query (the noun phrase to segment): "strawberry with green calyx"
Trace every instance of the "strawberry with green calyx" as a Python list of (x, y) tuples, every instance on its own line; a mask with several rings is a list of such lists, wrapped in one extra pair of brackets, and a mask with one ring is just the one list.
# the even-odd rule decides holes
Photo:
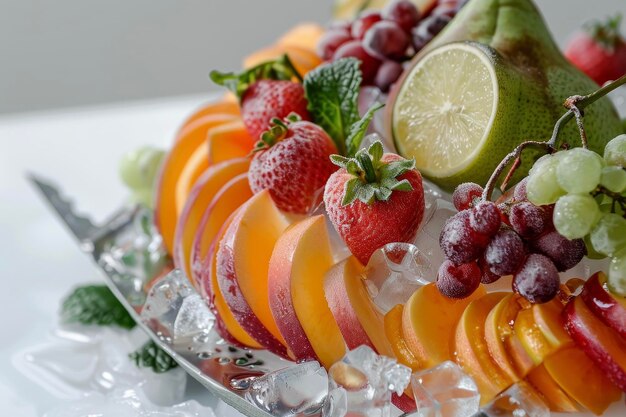
[(255, 194), (267, 188), (275, 204), (282, 210), (294, 213), (306, 214), (315, 202), (316, 191), (323, 187), (331, 174), (337, 169), (330, 160), (330, 156), (336, 153), (337, 149), (328, 135), (321, 127), (310, 122), (301, 120), (299, 116), (292, 114), (283, 120), (272, 118), (270, 129), (261, 135), (261, 139), (255, 147), (253, 157), (249, 168), (248, 177), (251, 189)]
[(565, 51), (565, 55), (572, 63), (601, 86), (608, 81), (617, 79), (626, 73), (626, 41), (620, 32), (621, 15), (617, 15), (604, 22), (595, 22), (584, 26), (584, 30), (577, 34), (570, 42)]
[(362, 149), (355, 154), (354, 158), (348, 158), (337, 155), (332, 155), (332, 161), (341, 168), (331, 175), (325, 187), (324, 200), (328, 215), (332, 223), (352, 253), (361, 263), (366, 264), (374, 251), (388, 243), (397, 242), (412, 242), (424, 214), (424, 195), (421, 175), (415, 168), (415, 161), (405, 159), (395, 154), (383, 152), (382, 144), (377, 141), (367, 149)]
[(306, 121), (310, 119), (301, 76), (290, 61), (287, 55), (283, 55), (280, 59), (260, 64), (240, 74), (228, 73), (221, 73), (213, 70), (210, 75), (212, 81), (227, 88), (237, 95), (240, 101), (242, 118), (246, 128), (252, 137), (259, 138), (261, 134), (269, 128), (270, 121), (274, 118), (282, 119), (294, 112)]

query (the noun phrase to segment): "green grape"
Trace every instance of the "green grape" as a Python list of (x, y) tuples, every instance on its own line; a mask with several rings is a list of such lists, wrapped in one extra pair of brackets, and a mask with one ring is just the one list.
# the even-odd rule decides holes
[(590, 232), (590, 240), (595, 250), (606, 255), (611, 255), (626, 247), (626, 219), (616, 214), (610, 213), (605, 213), (599, 220)]
[(604, 158), (607, 164), (612, 165), (626, 167), (626, 134), (622, 134), (614, 138), (610, 141), (607, 144), (604, 151)]
[(124, 155), (120, 163), (119, 169), (121, 178), (127, 186), (133, 190), (152, 189), (160, 166), (165, 155), (164, 151), (152, 147), (146, 146), (130, 152)]
[(590, 239), (590, 235), (586, 235), (583, 239), (586, 247), (587, 252), (586, 257), (590, 259), (603, 259), (607, 256), (596, 251), (592, 244)]
[(600, 181), (602, 170), (601, 158), (595, 152), (582, 148), (576, 148), (563, 152), (556, 169), (556, 175), (557, 181), (561, 188), (571, 194), (588, 193), (594, 190)]
[(152, 188), (142, 188), (138, 189), (134, 189), (131, 197), (133, 202), (146, 206), (148, 208), (152, 209), (154, 205), (154, 194)]
[(553, 222), (556, 229), (560, 234), (568, 239), (582, 238), (589, 233), (598, 220), (601, 214), (597, 202), (588, 194), (583, 195), (577, 194), (569, 194), (559, 198), (555, 205), (554, 209)]
[(602, 169), (602, 173), (600, 181), (600, 184), (611, 192), (620, 193), (626, 190), (626, 171), (622, 167), (616, 166), (607, 166)]
[(615, 254), (610, 263), (609, 267), (607, 283), (610, 291), (622, 297), (626, 297), (626, 249), (624, 249)]
[(558, 198), (566, 193), (559, 185), (556, 176), (556, 167), (558, 166), (560, 157), (557, 154), (551, 155), (546, 155), (538, 159), (530, 170), (528, 180), (526, 185), (527, 197), (529, 201), (536, 205), (554, 204)]

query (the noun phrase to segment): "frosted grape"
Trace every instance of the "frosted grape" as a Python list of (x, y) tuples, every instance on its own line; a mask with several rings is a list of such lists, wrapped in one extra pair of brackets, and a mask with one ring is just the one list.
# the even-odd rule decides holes
[(493, 236), (499, 230), (501, 223), (501, 214), (496, 204), (490, 201), (485, 201), (478, 204), (470, 210), (470, 224), (471, 228), (479, 233), (489, 236)]
[(523, 242), (517, 233), (510, 229), (502, 229), (494, 236), (485, 249), (484, 258), (487, 265), (492, 273), (502, 276), (513, 274), (518, 270), (525, 258), (525, 251)]
[(616, 166), (607, 166), (602, 169), (600, 184), (607, 189), (612, 192), (618, 193), (622, 193), (626, 188), (626, 171), (622, 167)]
[(545, 155), (536, 161), (529, 173), (529, 177), (526, 186), (527, 199), (536, 205), (543, 205), (555, 203), (559, 197), (566, 193), (560, 186), (557, 181), (556, 174), (556, 169), (559, 163), (559, 157), (556, 155)]
[(473, 230), (470, 226), (470, 210), (465, 210), (456, 214), (448, 220), (444, 225), (441, 232), (439, 242), (444, 255), (456, 265), (464, 264), (476, 260), (482, 253), (488, 242), (488, 237)]
[(455, 208), (460, 211), (467, 209), (473, 206), (474, 202), (474, 199), (480, 198), (483, 192), (483, 188), (479, 185), (474, 183), (463, 183), (456, 187), (452, 197)]
[(525, 201), (527, 198), (527, 192), (526, 188), (528, 179), (528, 177), (526, 177), (522, 180), (515, 186), (514, 191), (513, 197), (514, 201), (519, 202)]
[(531, 238), (540, 235), (546, 229), (549, 224), (549, 219), (545, 210), (544, 209), (529, 202), (522, 202), (513, 205), (510, 210), (509, 217), (509, 221), (514, 230), (521, 236), (527, 238)]
[(564, 237), (554, 230), (543, 235), (530, 243), (533, 250), (550, 258), (560, 272), (566, 271), (572, 268), (578, 264), (586, 254), (586, 249), (585, 242), (581, 239), (576, 239), (570, 240)]
[(515, 275), (513, 281), (513, 290), (528, 300), (532, 303), (544, 303), (553, 299), (558, 292), (560, 283), (558, 272), (555, 266), (551, 260), (545, 256), (538, 254), (530, 254), (521, 268)]
[(554, 226), (560, 234), (569, 239), (581, 238), (589, 233), (600, 217), (600, 211), (597, 202), (589, 195), (569, 194), (558, 199), (555, 205), (553, 217)]
[(609, 141), (606, 146), (604, 152), (604, 158), (607, 164), (619, 166), (626, 167), (626, 134), (622, 134)]
[(602, 169), (602, 164), (599, 155), (592, 151), (582, 148), (575, 148), (564, 152), (563, 151), (556, 168), (556, 178), (559, 185), (562, 189), (569, 193), (588, 193), (594, 190), (599, 185)]
[(448, 260), (443, 262), (439, 269), (436, 285), (440, 292), (447, 297), (452, 298), (465, 298), (472, 294), (477, 288), (480, 283), (482, 274), (480, 269), (477, 264), (473, 262), (456, 266)]
[(626, 297), (626, 249), (624, 249), (615, 254), (610, 263), (608, 275), (608, 281), (607, 283), (610, 291), (621, 297)]
[(611, 255), (624, 248), (626, 248), (626, 219), (614, 213), (604, 213), (600, 219), (591, 231), (590, 236), (590, 240), (593, 247), (597, 252), (607, 255)]

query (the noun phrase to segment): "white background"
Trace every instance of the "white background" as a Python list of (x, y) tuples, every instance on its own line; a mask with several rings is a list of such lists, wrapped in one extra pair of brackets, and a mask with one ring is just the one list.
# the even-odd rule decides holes
[[(87, 104), (165, 96), (200, 93), (214, 88), (206, 75), (212, 68), (237, 69), (244, 55), (270, 43), (278, 35), (298, 21), (326, 22), (329, 18), (333, 0), (0, 0), (0, 113), (64, 107), (74, 107)], [(619, 10), (626, 16), (626, 2), (622, 0), (535, 0), (547, 19), (555, 36), (561, 43), (586, 20), (604, 17)]]

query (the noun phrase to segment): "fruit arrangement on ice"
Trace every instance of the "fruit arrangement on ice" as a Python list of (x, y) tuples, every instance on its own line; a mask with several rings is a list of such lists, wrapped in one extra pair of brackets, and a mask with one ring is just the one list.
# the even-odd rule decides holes
[[(313, 379), (319, 374), (330, 377), (323, 415), (387, 415), (390, 399), (399, 409), (422, 416), (469, 416), (479, 411), (485, 415), (548, 415), (548, 411), (602, 413), (626, 391), (626, 137), (623, 124), (606, 94), (626, 82), (624, 71), (600, 72), (597, 65), (611, 66), (622, 59), (624, 42), (615, 26), (593, 32), (612, 46), (600, 56), (594, 48), (568, 47), (568, 58), (585, 69), (583, 54), (594, 54), (594, 80), (606, 75), (617, 80), (601, 88), (566, 59), (555, 44), (531, 0), (418, 3), (396, 0), (379, 10), (369, 10), (325, 28), (301, 24), (270, 47), (248, 56), (243, 73), (211, 72), (212, 81), (230, 90), (223, 98), (198, 110), (185, 121), (166, 155), (147, 148), (125, 159), (122, 174), (137, 200), (153, 208), (155, 224), (179, 277), (187, 277), (211, 310), (220, 336), (237, 347), (267, 350), (289, 361), (304, 362), (288, 371)], [(262, 377), (276, 392), (286, 373)], [(602, 270), (592, 270), (588, 259), (607, 259)], [(263, 393), (255, 394), (253, 381), (247, 398), (255, 404)], [(339, 2), (340, 13), (348, 13), (351, 2)], [(449, 203), (439, 188), (454, 192)]]

